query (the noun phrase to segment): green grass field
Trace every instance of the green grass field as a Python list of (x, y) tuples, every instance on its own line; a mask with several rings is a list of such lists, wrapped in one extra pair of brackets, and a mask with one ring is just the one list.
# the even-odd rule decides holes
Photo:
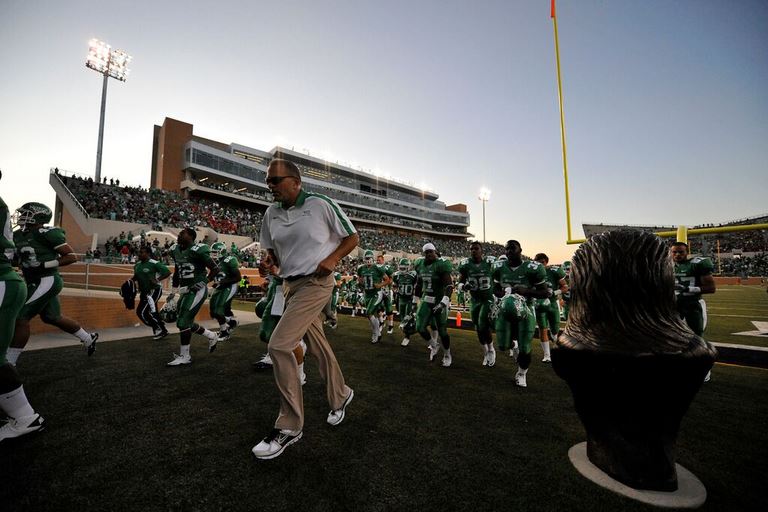
[(755, 327), (750, 321), (768, 322), (768, 295), (765, 288), (754, 286), (732, 286), (720, 286), (715, 294), (705, 296), (709, 318), (704, 337), (709, 341), (727, 343), (768, 347), (768, 336), (758, 337), (738, 335), (732, 334), (737, 332), (754, 331)]
[[(415, 339), (408, 348), (399, 347), (400, 337), (385, 335), (382, 344), (370, 345), (367, 321), (343, 316), (338, 330), (328, 332), (346, 377), (356, 394), (343, 424), (331, 428), (325, 421), (328, 409), (314, 359), (306, 361), (309, 380), (304, 389), (306, 417), (304, 438), (273, 461), (257, 461), (249, 450), (273, 426), (278, 399), (271, 373), (255, 373), (250, 365), (265, 349), (256, 339), (257, 326), (242, 327), (233, 339), (209, 355), (201, 338), (193, 342), (191, 367), (165, 368), (178, 344), (177, 335), (158, 342), (147, 338), (101, 344), (92, 359), (74, 347), (23, 353), (19, 367), (30, 401), (47, 418), (48, 430), (0, 445), (0, 502), (4, 511), (234, 510), (365, 511), (414, 510), (440, 511), (467, 510), (656, 510), (605, 491), (580, 476), (567, 460), (567, 449), (585, 438), (567, 388), (543, 362), (537, 341), (526, 390), (513, 386), (514, 363), (504, 355), (493, 369), (482, 367), (479, 347), (471, 331), (452, 331), (454, 363), (451, 369), (428, 363), (424, 342)], [(710, 497), (701, 510), (758, 511), (766, 501), (765, 475), (768, 471), (768, 371), (719, 365), (690, 408), (681, 429), (677, 461), (695, 473), (706, 486)]]

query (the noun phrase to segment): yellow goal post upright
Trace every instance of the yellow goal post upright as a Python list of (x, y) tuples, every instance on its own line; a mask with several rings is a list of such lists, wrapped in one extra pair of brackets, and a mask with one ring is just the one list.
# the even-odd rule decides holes
[[(570, 245), (584, 243), (587, 239), (573, 239), (572, 232), (567, 155), (566, 144), (561, 72), (559, 45), (555, 0), (551, 0), (551, 18), (553, 22), (557, 77), (558, 97), (560, 116), (560, 128), (563, 168), (567, 237), (566, 243)], [(675, 237), (677, 241), (687, 242), (690, 235), (727, 233), (768, 229), (768, 223), (758, 223), (745, 225), (698, 228), (689, 229), (682, 224), (675, 230), (660, 231), (653, 233), (664, 238)]]

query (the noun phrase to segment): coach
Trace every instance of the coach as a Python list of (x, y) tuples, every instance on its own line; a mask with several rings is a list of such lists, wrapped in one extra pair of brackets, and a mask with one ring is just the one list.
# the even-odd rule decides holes
[(262, 276), (270, 273), (283, 278), (286, 303), (283, 314), (273, 332), (268, 348), (274, 367), (275, 381), (281, 397), (279, 414), (274, 428), (252, 451), (257, 458), (270, 459), (279, 456), (287, 446), (296, 442), (302, 437), (304, 417), (302, 388), (293, 351), (304, 336), (310, 353), (318, 359), (320, 375), (326, 382), (327, 398), (331, 408), (327, 421), (330, 425), (338, 425), (344, 418), (346, 407), (353, 397), (353, 391), (345, 383), (343, 375), (324, 333), (320, 314), (327, 302), (334, 286), (333, 272), (340, 259), (350, 253), (358, 244), (359, 236), (346, 215), (332, 199), (322, 195), (303, 191), (300, 170), (293, 162), (275, 158), (269, 165), (266, 182), (276, 202), (266, 210), (263, 220), (260, 239), (261, 248), (268, 253), (262, 259), (259, 269)]

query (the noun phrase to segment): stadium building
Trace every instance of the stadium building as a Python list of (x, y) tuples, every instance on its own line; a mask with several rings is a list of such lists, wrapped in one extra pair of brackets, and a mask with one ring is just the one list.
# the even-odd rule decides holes
[[(200, 200), (202, 204), (225, 205), (260, 214), (271, 204), (272, 200), (265, 181), (267, 168), (272, 158), (283, 158), (296, 163), (302, 171), (303, 189), (324, 194), (339, 202), (360, 231), (439, 241), (464, 241), (473, 235), (467, 232), (470, 220), (465, 204), (445, 205), (434, 191), (425, 190), (405, 181), (384, 177), (280, 146), (267, 151), (233, 143), (229, 144), (204, 138), (194, 134), (192, 124), (166, 118), (161, 126), (154, 126), (150, 188), (164, 191), (174, 197), (174, 193), (186, 199)], [(72, 183), (63, 172), (52, 172), (50, 182), (57, 194), (55, 221), (66, 230), (75, 250), (79, 252), (102, 243), (107, 238), (124, 231), (138, 232), (162, 229), (170, 232), (178, 231), (178, 227), (159, 226), (152, 222), (136, 222), (117, 211), (106, 215), (94, 215), (82, 201), (83, 195), (72, 188)], [(243, 247), (256, 239), (256, 233), (239, 231), (214, 213), (196, 224), (210, 237)]]

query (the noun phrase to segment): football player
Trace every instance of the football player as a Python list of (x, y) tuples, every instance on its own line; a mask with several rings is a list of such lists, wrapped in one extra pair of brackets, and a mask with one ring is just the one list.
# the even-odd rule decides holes
[(174, 271), (172, 280), (173, 288), (169, 301), (173, 299), (178, 293), (177, 316), (176, 324), (180, 331), (180, 354), (174, 354), (174, 358), (166, 366), (175, 366), (191, 364), (190, 347), (192, 333), (200, 334), (207, 338), (210, 352), (215, 350), (218, 340), (217, 334), (201, 326), (195, 322), (195, 317), (202, 306), (207, 296), (207, 283), (213, 280), (220, 270), (210, 256), (210, 248), (207, 244), (195, 243), (196, 231), (190, 228), (185, 228), (180, 231), (176, 244), (171, 248), (171, 255), (174, 261)]
[(217, 242), (211, 245), (211, 255), (219, 270), (212, 286), (215, 290), (211, 297), (209, 305), (211, 317), (217, 320), (219, 324), (219, 331), (217, 335), (217, 341), (225, 341), (229, 339), (233, 330), (237, 327), (238, 323), (234, 316), (231, 306), (233, 298), (237, 292), (241, 278), (239, 267), (239, 262), (236, 256), (232, 254), (228, 254), (224, 242)]
[[(497, 262), (493, 272), (494, 292), (497, 297), (504, 297), (515, 294), (524, 298), (525, 313), (516, 313), (518, 299), (502, 302), (496, 321), (496, 328), (499, 347), (504, 350), (508, 346), (499, 331), (508, 328), (513, 334), (517, 333), (519, 352), (517, 356), (518, 369), (515, 378), (516, 385), (520, 387), (527, 387), (526, 375), (531, 361), (531, 345), (536, 325), (534, 308), (536, 299), (542, 299), (549, 296), (547, 285), (546, 272), (544, 266), (535, 261), (523, 262), (522, 257), (522, 249), (520, 243), (515, 240), (509, 240), (505, 246), (507, 261)], [(505, 318), (503, 312), (511, 305), (515, 310), (515, 326), (504, 325), (510, 323), (510, 317)]]
[[(282, 279), (275, 275), (269, 274), (266, 277), (268, 283), (266, 295), (256, 304), (255, 311), (256, 315), (262, 320), (259, 333), (259, 337), (262, 342), (268, 344), (274, 329), (282, 316), (285, 304), (282, 283)], [(297, 362), (299, 371), (299, 376), (303, 386), (306, 382), (306, 375), (304, 369), (304, 358), (307, 347), (303, 339), (293, 351), (294, 356)], [(255, 370), (272, 370), (273, 364), (268, 351), (263, 358), (252, 365)]]
[[(708, 258), (700, 257), (689, 258), (689, 247), (686, 243), (677, 241), (671, 245), (670, 252), (674, 263), (676, 306), (681, 317), (695, 334), (702, 336), (707, 324), (707, 317), (706, 302), (701, 298), (702, 294), (711, 294), (716, 292), (716, 285), (712, 275), (714, 268), (712, 261)], [(705, 382), (709, 381), (711, 377), (711, 371), (705, 376)]]
[[(387, 334), (392, 334), (394, 327), (394, 314), (392, 290), (388, 284), (383, 288), (384, 294), (383, 306), (388, 326)], [(390, 284), (394, 272), (390, 266), (386, 264), (383, 254), (380, 254), (377, 258), (377, 265), (390, 277)]]
[(551, 295), (544, 299), (537, 299), (536, 308), (536, 319), (540, 334), (540, 340), (543, 352), (543, 357), (542, 362), (551, 363), (550, 338), (558, 335), (560, 328), (560, 315), (559, 300), (562, 295), (568, 291), (568, 286), (565, 280), (565, 272), (557, 265), (548, 266), (548, 256), (542, 252), (533, 257), (535, 261), (540, 263), (546, 268), (547, 283), (547, 287)]
[(15, 250), (8, 207), (0, 196), (0, 397), (0, 410), (8, 416), (8, 421), (0, 427), (0, 442), (44, 429), (44, 420), (30, 405), (25, 393), (22, 382), (14, 366), (6, 358), (7, 351), (14, 336), (16, 320), (26, 301), (27, 293), (27, 286), (12, 266)]
[(447, 331), (447, 318), (453, 286), (451, 275), (452, 265), (448, 259), (439, 257), (435, 245), (427, 242), (422, 249), (424, 256), (416, 260), (414, 267), (417, 277), (413, 304), (421, 298), (416, 310), (416, 329), (425, 341), (429, 341), (429, 360), (433, 361), (439, 350), (438, 335), (442, 344), (444, 353), (442, 361), (442, 367), (449, 367), (452, 363), (452, 356), (450, 350), (450, 338)]
[(17, 258), (19, 262), (27, 285), (28, 295), (26, 302), (16, 321), (14, 338), (8, 351), (8, 360), (14, 365), (28, 341), (30, 334), (30, 320), (39, 315), (41, 320), (77, 337), (90, 357), (95, 351), (98, 333), (90, 333), (83, 329), (77, 321), (62, 315), (58, 296), (63, 287), (63, 281), (58, 271), (59, 268), (76, 262), (77, 258), (67, 241), (63, 229), (44, 226), (51, 220), (52, 212), (46, 205), (34, 202), (23, 204), (14, 214), (14, 221), (18, 228), (13, 234)]
[(492, 280), (495, 261), (494, 256), (483, 256), (483, 249), (480, 242), (475, 241), (470, 244), (470, 257), (461, 261), (459, 268), (459, 283), (457, 287), (458, 291), (462, 293), (468, 291), (471, 297), (471, 318), (484, 354), (482, 366), (494, 367), (496, 360), (496, 354), (493, 344), (491, 328), (491, 314), (494, 303)]
[[(568, 290), (562, 294), (562, 302), (563, 308), (562, 312), (563, 320), (567, 321), (568, 317), (570, 300), (570, 291)], [(567, 260), (562, 263), (561, 267), (565, 274), (565, 283), (569, 286), (570, 273), (571, 267), (571, 262)]]
[(137, 285), (140, 298), (136, 313), (139, 319), (146, 325), (153, 329), (153, 338), (158, 340), (167, 336), (168, 332), (163, 321), (160, 316), (158, 304), (162, 294), (162, 286), (160, 282), (170, 276), (170, 271), (166, 265), (156, 260), (151, 258), (151, 247), (143, 244), (139, 249), (139, 260), (134, 266), (134, 272), (132, 279)]
[(391, 283), (391, 279), (384, 269), (374, 264), (374, 252), (368, 249), (364, 254), (364, 264), (360, 266), (357, 271), (359, 285), (364, 290), (365, 298), (365, 313), (371, 323), (372, 335), (371, 343), (378, 343), (381, 339), (381, 325), (377, 316), (384, 302), (384, 287)]
[(340, 291), (343, 285), (342, 274), (338, 272), (334, 272), (334, 280), (335, 284), (333, 289), (332, 289), (330, 298), (323, 311), (327, 322), (331, 329), (336, 329), (337, 325), (337, 306), (339, 299)]
[(393, 285), (398, 297), (398, 311), (400, 318), (402, 328), (405, 336), (401, 343), (401, 346), (407, 346), (410, 341), (409, 337), (416, 332), (415, 325), (415, 317), (413, 309), (413, 296), (417, 279), (416, 271), (411, 270), (410, 260), (406, 258), (401, 258), (398, 267), (398, 271), (394, 273), (393, 280)]

